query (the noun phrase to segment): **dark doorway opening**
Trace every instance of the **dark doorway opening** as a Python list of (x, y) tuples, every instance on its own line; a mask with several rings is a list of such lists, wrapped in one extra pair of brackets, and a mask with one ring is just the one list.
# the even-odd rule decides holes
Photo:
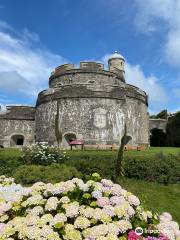
[(73, 133), (68, 133), (64, 135), (64, 137), (68, 144), (72, 141), (77, 139), (75, 134)]
[(20, 138), (18, 138), (16, 144), (17, 145), (23, 145), (24, 141), (24, 139)]
[(153, 128), (155, 129), (151, 129), (150, 134), (150, 146), (157, 147), (162, 147), (166, 145), (166, 133), (164, 133), (162, 129)]
[(11, 138), (11, 146), (23, 146), (24, 144), (24, 136), (22, 135), (13, 135)]

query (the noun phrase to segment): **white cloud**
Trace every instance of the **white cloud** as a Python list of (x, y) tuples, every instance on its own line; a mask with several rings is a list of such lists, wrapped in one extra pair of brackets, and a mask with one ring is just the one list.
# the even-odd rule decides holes
[[(6, 72), (0, 72), (0, 87), (1, 91), (11, 94), (16, 95), (18, 93), (23, 93), (25, 89), (31, 89), (31, 84), (24, 78), (15, 71), (8, 71)], [(18, 85), (18, 89), (17, 87)], [(16, 92), (15, 90), (16, 88)]]
[(153, 75), (145, 76), (145, 75), (140, 65), (132, 65), (128, 63), (126, 63), (126, 69), (125, 67), (126, 74), (126, 78), (127, 82), (140, 88), (146, 92), (149, 96), (149, 98), (150, 102), (154, 105), (160, 103), (164, 103), (167, 101), (167, 97), (164, 88), (158, 83), (160, 82), (158, 78), (157, 77)]
[(137, 29), (145, 33), (151, 33), (157, 31), (162, 31), (164, 38), (163, 51), (164, 55), (164, 59), (171, 65), (175, 67), (179, 67), (180, 65), (180, 8), (180, 0), (148, 0), (144, 1), (140, 0), (136, 0), (137, 8), (137, 13), (135, 18), (135, 22)]
[(178, 67), (180, 66), (180, 27), (178, 30), (174, 31), (170, 31), (168, 35), (167, 41), (165, 45), (165, 48), (166, 60), (169, 64), (173, 66)]
[(137, 13), (135, 19), (135, 23), (138, 29), (139, 30), (148, 33), (156, 31), (158, 31), (159, 27), (162, 27), (162, 24), (165, 23), (171, 24), (173, 14), (174, 10), (174, 5), (176, 4), (176, 0), (148, 0), (144, 1), (140, 0), (136, 0), (137, 8), (138, 6)]
[[(153, 75), (146, 76), (142, 69), (140, 65), (133, 65), (129, 63), (126, 60), (125, 69), (125, 74), (126, 82), (133, 85), (138, 87), (146, 92), (149, 96), (149, 100), (151, 104), (151, 107), (155, 109), (155, 111), (158, 111), (158, 109), (161, 109), (161, 105), (166, 103), (167, 101), (167, 95), (164, 88), (160, 85), (160, 81), (157, 77), (152, 74)], [(106, 54), (102, 59), (101, 61), (104, 63), (105, 67), (106, 69), (107, 67), (107, 62), (110, 56), (110, 54)]]
[[(0, 88), (1, 94), (6, 94), (10, 96), (16, 95), (36, 99), (36, 94), (41, 90), (47, 87), (48, 82), (48, 78), (53, 68), (65, 62), (64, 58), (58, 55), (56, 55), (47, 50), (42, 47), (39, 38), (37, 34), (31, 33), (26, 29), (20, 34), (14, 31), (11, 26), (4, 22), (0, 21)], [(166, 101), (166, 95), (164, 89), (160, 86), (159, 81), (154, 75), (146, 76), (143, 71), (140, 65), (131, 65), (130, 63), (126, 63), (126, 76), (127, 82), (134, 85), (139, 87), (144, 90), (149, 94), (149, 98), (151, 103), (156, 106)], [(102, 58), (102, 62), (107, 66), (107, 62), (109, 55), (109, 53)], [(1, 99), (0, 96), (0, 101), (3, 105), (6, 101), (6, 98)], [(13, 103), (11, 98), (9, 100), (10, 102)], [(38, 48), (36, 45), (38, 42)], [(17, 102), (17, 98), (15, 101)]]
[[(26, 28), (21, 34), (15, 32), (7, 23), (0, 21), (0, 90), (4, 92), (15, 93), (17, 94), (20, 93), (24, 96), (28, 96), (35, 100), (34, 97), (39, 91), (47, 87), (48, 83), (48, 79), (52, 70), (58, 65), (62, 64), (66, 61), (62, 56), (56, 55), (45, 49), (41, 45), (38, 35), (34, 33), (30, 33)], [(35, 45), (38, 41), (38, 46)]]

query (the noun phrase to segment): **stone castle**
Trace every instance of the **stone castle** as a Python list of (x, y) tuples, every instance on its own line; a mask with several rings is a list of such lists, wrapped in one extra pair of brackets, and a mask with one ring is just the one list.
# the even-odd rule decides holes
[(57, 67), (52, 73), (49, 79), (49, 88), (39, 93), (35, 107), (27, 106), (6, 106), (6, 112), (1, 112), (0, 117), (0, 145), (4, 147), (12, 147), (22, 145), (30, 145), (36, 142), (47, 142), (51, 145), (57, 145), (55, 130), (55, 119), (57, 115), (57, 109), (59, 112), (59, 127), (62, 131), (63, 137), (61, 145), (65, 148), (69, 148), (69, 141), (72, 139), (84, 140), (85, 144), (90, 147), (97, 146), (105, 147), (111, 145), (118, 146), (123, 134), (125, 123), (127, 127), (128, 142), (127, 145), (132, 146), (149, 146), (149, 116), (147, 111), (148, 103), (148, 99), (146, 93), (140, 89), (132, 85), (126, 83), (125, 78), (125, 69), (124, 71), (125, 60), (123, 56), (116, 52), (108, 59), (108, 70), (105, 71), (103, 63), (91, 62), (81, 62), (78, 69), (72, 64), (65, 64)]

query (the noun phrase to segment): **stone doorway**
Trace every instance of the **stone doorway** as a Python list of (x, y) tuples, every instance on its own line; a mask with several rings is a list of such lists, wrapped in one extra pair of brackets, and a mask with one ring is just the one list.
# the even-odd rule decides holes
[(69, 146), (70, 141), (75, 140), (77, 139), (76, 134), (72, 133), (66, 133), (64, 136), (65, 139)]
[(154, 128), (150, 130), (150, 146), (157, 147), (162, 147), (166, 146), (166, 134), (162, 129)]
[(24, 144), (24, 136), (22, 135), (12, 135), (11, 138), (10, 142), (10, 146), (23, 146)]

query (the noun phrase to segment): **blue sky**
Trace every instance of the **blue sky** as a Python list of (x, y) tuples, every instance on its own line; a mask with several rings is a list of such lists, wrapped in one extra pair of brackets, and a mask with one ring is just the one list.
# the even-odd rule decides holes
[(149, 109), (150, 113), (155, 113), (165, 108), (172, 113), (180, 109), (180, 0), (105, 0), (34, 0), (28, 1), (20, 0), (16, 1), (10, 0), (0, 0), (0, 104), (4, 106), (11, 104), (35, 104), (38, 91), (48, 88), (48, 78), (52, 70), (58, 65), (68, 62), (72, 62), (76, 64), (83, 60), (94, 60), (106, 63), (108, 56), (117, 49), (126, 59), (126, 78), (128, 83), (138, 86), (147, 92), (149, 96)]

